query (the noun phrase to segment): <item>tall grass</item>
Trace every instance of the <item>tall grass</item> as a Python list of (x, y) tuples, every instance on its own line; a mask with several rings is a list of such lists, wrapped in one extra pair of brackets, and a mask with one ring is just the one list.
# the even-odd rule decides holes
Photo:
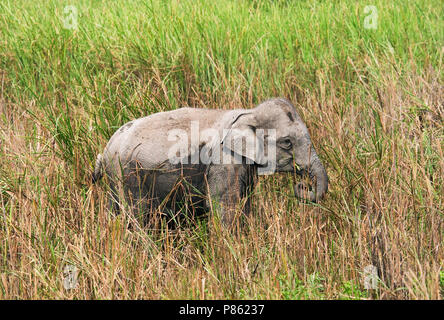
[[(284, 299), (369, 299), (441, 299), (444, 291), (443, 250), (443, 188), (444, 180), (443, 129), (444, 101), (442, 61), (444, 52), (444, 9), (441, 1), (371, 1), (378, 10), (377, 30), (364, 28), (366, 2), (354, 1), (115, 1), (3, 1), (0, 9), (0, 299), (188, 298), (193, 299), (245, 298)], [(301, 203), (292, 197), (291, 177), (282, 174), (261, 178), (253, 196), (253, 211), (241, 233), (227, 233), (213, 217), (173, 231), (164, 228), (158, 232), (138, 226), (128, 229), (132, 216), (125, 214), (113, 219), (106, 207), (106, 184), (91, 186), (90, 177), (95, 158), (114, 131), (129, 119), (186, 105), (209, 108), (248, 108), (271, 96), (284, 96), (294, 102), (307, 125), (331, 180), (327, 197), (319, 206)], [(363, 284), (364, 270), (367, 265), (377, 266), (380, 282), (376, 290), (366, 290)], [(72, 264), (80, 270), (77, 289), (65, 290), (63, 269)], [(78, 29), (64, 29), (65, 5), (74, 5), (78, 11)]]

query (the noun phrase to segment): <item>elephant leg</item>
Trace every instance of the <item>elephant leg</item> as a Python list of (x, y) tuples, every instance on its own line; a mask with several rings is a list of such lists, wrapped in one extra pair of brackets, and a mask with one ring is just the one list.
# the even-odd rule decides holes
[(148, 213), (148, 198), (149, 192), (147, 186), (147, 171), (140, 167), (140, 166), (137, 162), (133, 162), (128, 165), (127, 170), (125, 170), (123, 183), (124, 187), (124, 195), (126, 202), (129, 207), (131, 213), (141, 224), (145, 224), (146, 220), (146, 216)]
[(250, 180), (248, 174), (248, 167), (243, 165), (217, 165), (210, 167), (207, 178), (209, 190), (209, 196), (214, 203), (215, 203), (220, 214), (220, 218), (223, 225), (230, 228), (237, 224), (239, 216), (245, 212), (245, 208), (241, 207), (243, 198), (245, 197), (247, 189), (251, 189), (249, 187)]
[(118, 216), (120, 213), (120, 204), (119, 195), (116, 186), (114, 182), (110, 182), (109, 186), (110, 186), (108, 203), (108, 207), (110, 211), (111, 212), (116, 216)]
[(147, 215), (147, 195), (144, 186), (136, 184), (137, 185), (132, 185), (127, 187), (125, 191), (125, 195), (126, 201), (130, 209), (131, 214), (142, 224), (146, 223), (145, 222), (145, 215)]

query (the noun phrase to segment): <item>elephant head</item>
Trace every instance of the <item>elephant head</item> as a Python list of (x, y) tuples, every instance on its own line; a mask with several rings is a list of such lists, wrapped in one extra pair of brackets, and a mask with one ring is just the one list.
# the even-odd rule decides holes
[[(272, 167), (275, 172), (295, 172), (299, 175), (309, 174), (312, 182), (315, 186), (315, 191), (308, 190), (302, 182), (294, 187), (296, 197), (307, 199), (315, 202), (321, 200), (327, 191), (328, 187), (328, 176), (312, 144), (308, 130), (295, 108), (287, 99), (277, 98), (265, 101), (253, 109), (244, 111), (234, 116), (229, 125), (230, 129), (224, 138), (224, 144), (235, 153), (239, 154), (260, 167)], [(247, 142), (249, 139), (255, 142), (255, 146), (264, 146), (261, 150), (249, 147)], [(229, 143), (225, 144), (228, 139)]]

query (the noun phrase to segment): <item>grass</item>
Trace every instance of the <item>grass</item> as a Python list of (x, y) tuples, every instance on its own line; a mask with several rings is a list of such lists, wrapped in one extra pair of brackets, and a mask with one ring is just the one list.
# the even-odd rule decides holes
[[(88, 1), (1, 1), (0, 6), (0, 299), (391, 299), (443, 299), (443, 195), (444, 160), (443, 101), (444, 8), (441, 1), (288, 1)], [(183, 106), (211, 108), (248, 108), (272, 96), (285, 96), (295, 104), (306, 123), (330, 177), (329, 194), (320, 205), (303, 204), (292, 197), (291, 178), (285, 175), (262, 177), (253, 195), (253, 211), (241, 233), (227, 233), (213, 217), (176, 230), (127, 229), (131, 216), (124, 214), (113, 220), (106, 208), (106, 184), (92, 185), (89, 179), (95, 159), (115, 130), (130, 119)], [(70, 264), (79, 268), (78, 287), (70, 291), (63, 288), (63, 269)], [(376, 265), (380, 281), (377, 289), (367, 290), (364, 286), (364, 267)], [(371, 4), (378, 9), (378, 29), (364, 29), (365, 6)], [(64, 29), (65, 5), (76, 6), (78, 29)]]

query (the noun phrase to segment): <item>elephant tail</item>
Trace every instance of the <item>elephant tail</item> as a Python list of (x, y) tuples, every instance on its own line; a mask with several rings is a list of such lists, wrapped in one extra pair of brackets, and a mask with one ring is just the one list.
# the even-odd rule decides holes
[(101, 179), (101, 178), (103, 175), (103, 158), (102, 154), (98, 154), (95, 165), (95, 167), (94, 171), (92, 175), (92, 182), (94, 183)]

